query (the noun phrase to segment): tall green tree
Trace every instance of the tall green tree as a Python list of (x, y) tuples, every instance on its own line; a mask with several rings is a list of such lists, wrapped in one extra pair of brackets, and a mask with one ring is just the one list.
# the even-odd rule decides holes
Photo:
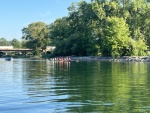
[(102, 50), (102, 54), (106, 56), (112, 56), (114, 57), (126, 55), (130, 55), (132, 52), (132, 48), (130, 48), (130, 45), (129, 45), (131, 41), (131, 39), (128, 25), (127, 25), (125, 20), (122, 18), (112, 17), (108, 17), (107, 20), (107, 24), (106, 28), (104, 32), (105, 34), (105, 38), (104, 36), (102, 47), (101, 45)]
[(66, 19), (68, 17), (64, 17), (62, 18), (56, 19), (55, 22), (49, 25), (50, 33), (50, 35), (52, 42), (51, 44), (56, 46), (56, 48), (54, 52), (55, 55), (60, 56), (64, 55), (68, 55), (72, 54), (70, 52), (70, 48), (66, 48), (65, 50), (65, 47), (68, 43), (66, 41), (68, 37), (69, 37), (71, 33), (70, 34), (71, 30), (68, 22)]
[(26, 43), (27, 41), (23, 39), (21, 42), (21, 47), (23, 48), (27, 48), (27, 44)]
[(10, 46), (11, 45), (9, 41), (8, 41), (4, 38), (0, 38), (0, 46)]
[(26, 46), (31, 49), (33, 49), (34, 53), (34, 55), (38, 55), (39, 54), (39, 50), (41, 49), (45, 49), (48, 44), (50, 43), (49, 30), (46, 24), (42, 22), (35, 22), (30, 24), (29, 23), (28, 27), (23, 28), (22, 30), (23, 36), (22, 38), (26, 40)]
[(49, 25), (50, 32), (50, 36), (53, 42), (51, 42), (55, 45), (57, 45), (57, 44), (62, 42), (63, 41), (67, 39), (70, 34), (71, 28), (70, 30), (69, 24), (67, 20), (67, 17), (62, 17), (64, 18), (59, 18), (55, 20), (55, 22)]
[(21, 46), (21, 42), (18, 40), (14, 38), (11, 42), (10, 42), (13, 47), (16, 48), (20, 48)]
[(93, 9), (92, 4), (88, 3), (84, 1), (83, 1), (76, 4), (74, 6), (74, 4), (68, 8), (70, 16), (68, 17), (69, 23), (70, 26), (73, 31), (71, 37), (76, 43), (73, 44), (72, 48), (72, 52), (79, 55), (94, 55), (98, 54), (99, 48), (99, 47), (96, 42), (96, 38), (93, 34), (93, 25), (98, 18), (96, 14)]
[(95, 42), (96, 42), (96, 37), (93, 37), (93, 31), (92, 24), (94, 20), (96, 20), (97, 17), (92, 8), (92, 5), (84, 1), (83, 1), (76, 4), (72, 4), (68, 9), (69, 11), (69, 17), (64, 17), (61, 19), (57, 19), (51, 27), (52, 29), (50, 33), (53, 41), (56, 45), (56, 49), (54, 53), (58, 55), (76, 55), (80, 56), (87, 55), (94, 55), (98, 54), (99, 47), (98, 46)]
[[(148, 41), (149, 43), (149, 33), (146, 31), (149, 31), (149, 22), (148, 18), (149, 14), (147, 11), (148, 11), (149, 6), (145, 0), (135, 0), (137, 1), (129, 0), (107, 0), (104, 2), (96, 2), (96, 0), (93, 4), (93, 8), (98, 16), (99, 18), (97, 21), (94, 32), (95, 32), (96, 36), (98, 39), (103, 55), (107, 53), (107, 52), (106, 49), (104, 54), (103, 51), (103, 41), (106, 40), (106, 28), (108, 28), (107, 19), (108, 18), (112, 17), (123, 18), (126, 24), (128, 24), (129, 30), (129, 37), (132, 38), (132, 44), (133, 45), (129, 44), (130, 50), (130, 52), (128, 52), (133, 54), (127, 54), (129, 55), (143, 55), (144, 53), (144, 49), (146, 50), (147, 47), (146, 42), (149, 46)], [(108, 49), (109, 52), (108, 53), (110, 53), (111, 49)], [(117, 25), (118, 23), (119, 22), (114, 23)], [(138, 46), (141, 45), (143, 46)], [(122, 55), (124, 55), (123, 53)], [(131, 51), (132, 49), (132, 52)]]

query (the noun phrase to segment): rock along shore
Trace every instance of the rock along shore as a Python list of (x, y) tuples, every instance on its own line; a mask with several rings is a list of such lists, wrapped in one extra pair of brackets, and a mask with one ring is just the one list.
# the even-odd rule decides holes
[(101, 61), (111, 61), (126, 62), (150, 62), (150, 56), (125, 56), (116, 58), (110, 57), (95, 56), (87, 56), (85, 57), (71, 57), (69, 58), (73, 61), (88, 61), (92, 60)]

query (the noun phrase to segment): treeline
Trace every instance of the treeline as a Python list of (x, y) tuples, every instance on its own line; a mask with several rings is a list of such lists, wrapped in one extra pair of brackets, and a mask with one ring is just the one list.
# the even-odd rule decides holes
[(149, 48), (150, 42), (150, 7), (147, 1), (141, 0), (113, 0), (109, 1), (105, 0), (94, 0), (90, 3), (83, 1), (77, 4), (73, 4), (68, 8), (69, 12), (69, 16), (58, 19), (52, 24), (50, 26), (50, 36), (53, 42), (56, 46), (55, 55), (93, 55), (112, 56), (114, 57), (121, 56), (139, 55), (137, 56), (146, 55), (145, 51)]
[(25, 45), (29, 48), (33, 49), (35, 51), (34, 54), (38, 54), (38, 50), (46, 48), (47, 45), (51, 45), (56, 46), (56, 48), (52, 55), (59, 56), (67, 56), (72, 55), (83, 56), (94, 55), (111, 56), (115, 57), (120, 56), (133, 56), (131, 55), (141, 56), (146, 55), (146, 51), (150, 48), (150, 7), (149, 3), (145, 0), (91, 0), (91, 2), (82, 1), (78, 3), (73, 3), (68, 9), (69, 13), (67, 17), (63, 17), (55, 20), (54, 22), (49, 25), (42, 22), (35, 22), (30, 24), (26, 27), (22, 29), (23, 39), (26, 40)]
[(6, 38), (0, 38), (0, 46), (13, 46), (15, 48), (21, 48), (26, 46), (24, 41), (19, 41), (19, 40), (15, 38), (10, 41), (6, 40)]

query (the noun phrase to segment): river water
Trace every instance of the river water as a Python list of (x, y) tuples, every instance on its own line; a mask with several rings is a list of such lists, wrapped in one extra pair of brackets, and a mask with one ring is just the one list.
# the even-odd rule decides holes
[(6, 61), (0, 60), (0, 113), (71, 113), (69, 112), (84, 113), (90, 112), (99, 113), (139, 113), (150, 112), (150, 63), (142, 62), (110, 62), (94, 61), (72, 62), (55, 62), (44, 60), (20, 59), (15, 59), (12, 61)]

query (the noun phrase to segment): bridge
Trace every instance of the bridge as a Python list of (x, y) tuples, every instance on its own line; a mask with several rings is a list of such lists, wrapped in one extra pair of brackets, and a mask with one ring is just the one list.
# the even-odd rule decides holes
[(17, 49), (1, 49), (0, 47), (0, 52), (31, 52), (33, 50), (31, 49), (25, 49), (21, 48)]
[(7, 55), (9, 53), (15, 52), (15, 54), (21, 54), (19, 53), (23, 54), (27, 54), (27, 52), (32, 52), (32, 49), (25, 49), (21, 48), (17, 49), (12, 49), (0, 48), (0, 57), (3, 55)]
[[(27, 54), (27, 52), (32, 52), (33, 50), (32, 49), (24, 48), (13, 48), (13, 46), (0, 46), (0, 54), (5, 54), (13, 52), (18, 53)], [(45, 53), (47, 51), (53, 51), (55, 48), (55, 46), (47, 46), (45, 50), (44, 49)], [(43, 50), (40, 50), (41, 53)]]

